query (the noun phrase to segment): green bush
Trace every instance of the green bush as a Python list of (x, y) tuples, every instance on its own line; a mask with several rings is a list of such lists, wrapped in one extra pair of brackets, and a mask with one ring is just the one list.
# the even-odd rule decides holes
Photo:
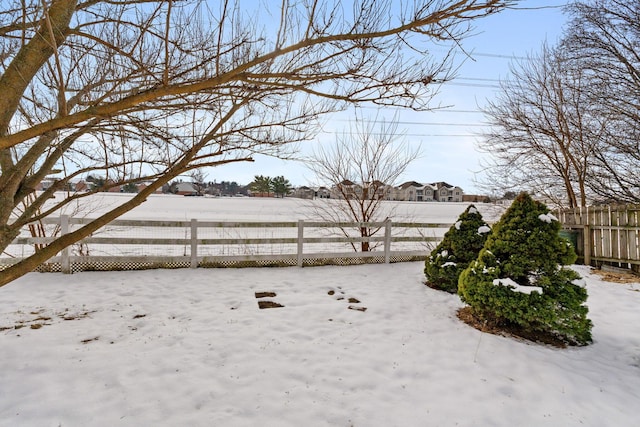
[(577, 272), (562, 266), (575, 262), (576, 255), (570, 243), (559, 236), (560, 224), (549, 212), (546, 206), (524, 193), (517, 197), (493, 229), (478, 257), (460, 276), (458, 286), (461, 299), (471, 306), (475, 315), (485, 320), (500, 324), (515, 324), (530, 332), (538, 331), (552, 334), (569, 344), (584, 345), (591, 341), (591, 322), (587, 317), (588, 308), (584, 305), (588, 295)]
[(452, 293), (456, 293), (458, 289), (458, 280), (460, 273), (466, 269), (470, 262), (476, 259), (486, 240), (491, 230), (474, 205), (470, 205), (459, 217), (456, 223), (447, 231), (439, 245), (431, 252), (430, 257), (426, 260), (424, 272), (431, 287)]

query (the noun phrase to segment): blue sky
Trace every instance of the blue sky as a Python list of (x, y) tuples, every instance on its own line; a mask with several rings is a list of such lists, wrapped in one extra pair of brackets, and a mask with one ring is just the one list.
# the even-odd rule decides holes
[[(401, 181), (412, 180), (422, 182), (446, 181), (461, 187), (469, 195), (478, 191), (474, 184), (474, 176), (481, 168), (481, 154), (477, 152), (475, 142), (480, 136), (486, 118), (478, 111), (496, 95), (498, 80), (508, 79), (510, 63), (537, 51), (545, 40), (553, 45), (560, 36), (567, 19), (561, 8), (569, 0), (522, 0), (514, 8), (475, 22), (474, 34), (462, 43), (467, 52), (473, 53), (473, 59), (465, 59), (453, 81), (442, 86), (433, 104), (446, 105), (450, 108), (433, 112), (416, 112), (403, 110), (399, 111), (400, 129), (406, 133), (405, 141), (410, 144), (420, 145), (423, 155), (411, 164)], [(258, 156), (254, 163), (229, 165), (206, 171), (208, 181), (235, 181), (241, 184), (249, 184), (255, 175), (277, 176), (282, 174), (296, 186), (315, 184), (314, 176), (301, 162), (281, 160)], [(337, 119), (330, 122), (337, 127), (319, 135), (314, 144), (335, 140), (335, 132), (348, 126), (347, 120)], [(389, 120), (393, 117), (394, 111), (389, 109), (382, 112), (381, 116)], [(459, 54), (458, 63), (463, 59)]]

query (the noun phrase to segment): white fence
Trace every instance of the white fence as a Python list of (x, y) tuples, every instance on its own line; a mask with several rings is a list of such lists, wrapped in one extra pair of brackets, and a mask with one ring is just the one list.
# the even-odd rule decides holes
[[(235, 222), (201, 221), (193, 219), (184, 221), (117, 220), (41, 265), (36, 271), (59, 271), (67, 273), (82, 271), (130, 270), (156, 268), (274, 266), (303, 266), (333, 264), (389, 263), (424, 259), (449, 228), (450, 224), (377, 222), (364, 223), (346, 222), (341, 223), (304, 221), (290, 222)], [(36, 235), (27, 228), (23, 234), (15, 240), (0, 260), (0, 269), (17, 262), (35, 251), (38, 245), (45, 245), (58, 235), (67, 233), (91, 221), (91, 219), (62, 217), (42, 220), (46, 236)], [(371, 237), (361, 237), (360, 231), (362, 227), (377, 231)], [(365, 252), (360, 250), (362, 242), (369, 242), (370, 250)]]

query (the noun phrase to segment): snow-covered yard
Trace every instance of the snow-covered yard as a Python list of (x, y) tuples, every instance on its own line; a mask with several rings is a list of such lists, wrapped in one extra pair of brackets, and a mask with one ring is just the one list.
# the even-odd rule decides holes
[[(74, 274), (32, 273), (0, 289), (0, 425), (5, 426), (510, 426), (637, 426), (640, 390), (640, 283), (626, 284), (603, 282), (586, 267), (575, 267), (586, 278), (594, 343), (587, 347), (559, 349), (478, 332), (455, 318), (460, 298), (424, 287), (423, 264), (417, 262), (401, 264), (311, 268), (160, 270)], [(285, 307), (259, 310), (258, 301), (273, 301)], [(276, 293), (271, 297), (255, 298), (260, 291)]]

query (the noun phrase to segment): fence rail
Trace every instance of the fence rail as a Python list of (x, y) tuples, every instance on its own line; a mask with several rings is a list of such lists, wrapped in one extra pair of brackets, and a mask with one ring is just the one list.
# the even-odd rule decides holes
[(558, 212), (558, 217), (564, 229), (573, 233), (578, 255), (586, 265), (600, 265), (604, 263), (632, 269), (636, 272), (640, 271), (640, 205), (615, 205), (568, 209)]
[[(183, 221), (117, 220), (71, 247), (64, 250), (46, 263), (38, 267), (37, 271), (60, 271), (66, 273), (91, 270), (131, 270), (151, 268), (217, 267), (236, 266), (301, 266), (332, 264), (386, 263), (416, 260), (424, 260), (451, 224), (396, 222), (391, 221), (359, 223), (355, 222), (316, 222), (303, 220), (288, 222), (237, 222), (203, 221), (192, 219)], [(12, 252), (0, 258), (0, 270), (16, 263), (34, 251), (37, 245), (46, 245), (58, 236), (90, 222), (91, 219), (62, 216), (57, 218), (48, 218), (42, 221), (49, 236), (32, 235), (29, 227), (11, 244)], [(378, 231), (373, 235), (364, 238), (359, 234), (361, 227)], [(362, 242), (369, 242), (371, 251), (359, 251)]]

